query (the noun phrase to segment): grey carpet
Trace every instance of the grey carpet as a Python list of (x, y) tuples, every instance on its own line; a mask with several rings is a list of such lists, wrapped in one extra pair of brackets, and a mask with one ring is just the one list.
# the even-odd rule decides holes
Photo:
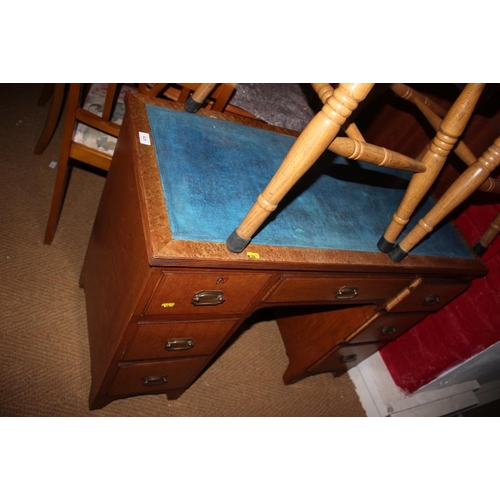
[(78, 279), (99, 199), (105, 181), (104, 177), (80, 168), (74, 168), (60, 223), (52, 246), (42, 244), (56, 172), (48, 163), (58, 159), (62, 126), (42, 156), (33, 155), (33, 150), (44, 123), (48, 108), (36, 104), (43, 85), (15, 85), (1, 84), (0, 91), (3, 112), (0, 118), (0, 211), (1, 215), (0, 280), (0, 416), (365, 416), (364, 412), (348, 374), (334, 380), (330, 373), (316, 376), (286, 387), (281, 378), (288, 362), (275, 320), (264, 314), (257, 315), (243, 328), (230, 346), (177, 401), (168, 401), (164, 395), (144, 396), (116, 401), (101, 410), (89, 412), (90, 363), (87, 337), (84, 292), (78, 287)]
[(284, 84), (276, 83), (239, 83), (229, 103), (249, 112), (258, 118), (273, 125), (282, 127), (301, 132), (321, 107), (321, 103), (309, 84), (289, 83)]

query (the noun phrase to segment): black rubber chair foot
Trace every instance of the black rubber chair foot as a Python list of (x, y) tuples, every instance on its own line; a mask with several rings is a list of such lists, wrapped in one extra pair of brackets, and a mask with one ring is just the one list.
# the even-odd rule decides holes
[(403, 250), (402, 250), (400, 246), (396, 245), (389, 253), (390, 258), (395, 262), (401, 262), (408, 254), (409, 253)]
[(394, 243), (392, 243), (387, 240), (386, 240), (384, 236), (382, 236), (379, 240), (377, 244), (378, 249), (383, 253), (389, 253), (394, 247)]
[(480, 256), (480, 257), (484, 255), (487, 249), (488, 248), (484, 246), (479, 242), (475, 244), (473, 248), (473, 252), (478, 256)]
[(203, 103), (199, 103), (193, 100), (190, 96), (186, 101), (184, 105), (185, 112), (186, 111), (190, 113), (196, 113), (201, 107)]
[(250, 241), (250, 239), (245, 239), (240, 237), (235, 230), (229, 237), (226, 242), (227, 247), (231, 252), (236, 253), (241, 253), (246, 247)]

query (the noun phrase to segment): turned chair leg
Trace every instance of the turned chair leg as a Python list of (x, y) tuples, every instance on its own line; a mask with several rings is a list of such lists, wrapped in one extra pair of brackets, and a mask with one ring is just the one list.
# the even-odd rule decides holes
[(253, 236), (270, 214), (277, 208), (278, 204), (290, 190), (293, 186), (307, 171), (334, 140), (341, 127), (356, 108), (360, 102), (364, 100), (374, 84), (341, 84), (327, 100), (322, 109), (310, 122), (296, 140), (276, 173), (263, 191), (238, 227), (229, 237), (226, 242), (228, 248), (231, 252), (240, 253), (248, 244)]
[(490, 245), (498, 235), (500, 231), (500, 211), (490, 224), (488, 228), (478, 241), (473, 248), (474, 253), (479, 256), (483, 256), (487, 250)]
[(76, 116), (76, 112), (80, 95), (81, 84), (71, 84), (69, 92), (67, 110), (63, 134), (60, 157), (58, 162), (56, 178), (48, 220), (44, 240), (44, 244), (51, 244), (53, 240), (61, 212), (63, 202), (67, 187), (68, 177), (69, 171), (68, 167), (70, 150)]
[(217, 84), (215, 83), (202, 83), (196, 90), (186, 101), (184, 105), (185, 110), (190, 113), (196, 113), (202, 106), (207, 98), (213, 90)]
[(439, 223), (450, 213), (480, 187), (500, 163), (500, 136), (494, 142), (473, 165), (467, 168), (436, 203), (434, 206), (402, 240), (389, 254), (393, 260), (400, 261), (428, 234), (432, 232), (437, 224)]
[(38, 102), (41, 105), (45, 104), (52, 94), (52, 100), (49, 111), (43, 131), (34, 149), (34, 153), (38, 155), (42, 154), (51, 140), (56, 129), (63, 106), (64, 95), (65, 91), (65, 84), (46, 84)]
[(485, 84), (467, 84), (442, 121), (438, 131), (428, 149), (424, 154), (421, 161), (427, 166), (426, 172), (414, 174), (407, 188), (402, 201), (394, 214), (391, 222), (378, 243), (379, 250), (385, 253), (391, 252), (391, 258), (397, 263), (405, 257), (404, 252), (393, 250), (394, 245), (415, 210), (436, 179), (448, 156), (462, 134), (474, 110)]

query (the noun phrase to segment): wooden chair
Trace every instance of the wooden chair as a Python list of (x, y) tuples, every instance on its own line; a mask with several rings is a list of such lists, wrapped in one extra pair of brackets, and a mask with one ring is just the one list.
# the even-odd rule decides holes
[[(210, 93), (210, 101), (206, 103), (207, 108), (222, 111), (228, 102), (235, 85), (231, 84), (141, 84), (134, 86), (119, 84), (92, 84), (91, 86), (75, 83), (69, 85), (67, 104), (61, 149), (57, 170), (56, 179), (44, 241), (47, 245), (52, 243), (62, 208), (69, 176), (69, 160), (73, 159), (106, 171), (109, 169), (124, 112), (124, 94), (129, 91), (143, 93), (153, 97), (162, 96), (183, 103), (189, 102), (188, 108), (192, 113), (204, 103)], [(52, 135), (54, 126), (53, 117), (56, 113), (51, 106), (50, 118), (35, 151), (40, 154), (48, 143), (47, 137)], [(62, 84), (55, 84), (54, 95), (59, 96)], [(62, 105), (58, 97), (56, 105)]]
[[(340, 84), (335, 90), (330, 84), (313, 84), (313, 87), (324, 104), (323, 108), (311, 121), (300, 135), (286, 156), (278, 170), (240, 224), (227, 239), (227, 246), (230, 251), (239, 253), (247, 246), (253, 236), (270, 214), (277, 208), (278, 204), (294, 185), (327, 148), (349, 158), (375, 163), (381, 166), (411, 170), (414, 174), (393, 223), (379, 243), (379, 249), (385, 252), (392, 250), (394, 243), (413, 212), (426, 193), (442, 167), (448, 155), (466, 126), (484, 86), (483, 84), (468, 84), (443, 120), (431, 145), (421, 158), (414, 159), (365, 142), (361, 133), (350, 119), (352, 113), (371, 91), (373, 84)], [(342, 127), (348, 137), (336, 137)]]
[[(461, 141), (456, 139), (463, 133), (463, 125), (455, 118), (457, 113), (461, 113), (460, 99), (453, 105), (458, 109), (452, 109), (448, 112), (428, 98), (402, 84), (390, 86), (396, 94), (410, 101), (420, 109), (429, 122), (439, 133), (423, 154), (428, 157), (434, 153), (434, 159), (430, 164), (428, 178), (419, 179), (420, 175), (414, 177), (386, 232), (379, 242), (379, 249), (389, 252), (390, 257), (396, 262), (400, 262), (417, 245), (446, 217), (475, 191), (500, 193), (500, 181), (490, 176), (500, 162), (500, 138), (496, 139), (480, 158), (476, 159), (468, 147)], [(469, 166), (437, 201), (435, 205), (397, 245), (393, 244), (424, 194), (427, 192), (443, 165), (442, 150), (438, 149), (440, 139), (445, 148), (455, 147), (454, 152)], [(480, 256), (494, 238), (498, 222), (492, 221), (492, 227), (484, 234), (483, 245), (479, 241), (475, 248)], [(468, 87), (474, 92), (474, 97), (467, 102), (466, 117), (472, 112), (471, 106), (475, 105), (484, 86), (480, 84), (472, 84)], [(410, 197), (416, 193), (414, 201)], [(441, 115), (446, 117), (441, 121)]]
[[(235, 89), (236, 84), (193, 84), (189, 83), (177, 84), (149, 84), (141, 83), (136, 86), (139, 92), (152, 97), (156, 97), (161, 94), (165, 98), (178, 102), (185, 103), (185, 109), (189, 112), (196, 112), (201, 106), (214, 111), (224, 111)], [(44, 106), (51, 98), (51, 103), (46, 122), (34, 150), (34, 154), (42, 154), (51, 140), (59, 122), (63, 107), (67, 85), (62, 83), (45, 84), (37, 105)], [(230, 107), (232, 112), (239, 113), (234, 108)]]

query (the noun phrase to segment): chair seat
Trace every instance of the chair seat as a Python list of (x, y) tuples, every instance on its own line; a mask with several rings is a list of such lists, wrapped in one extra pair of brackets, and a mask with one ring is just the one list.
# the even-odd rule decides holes
[[(114, 137), (87, 125), (79, 122), (73, 134), (73, 141), (86, 146), (92, 149), (97, 150), (112, 156), (118, 139)], [(94, 83), (91, 86), (84, 104), (83, 109), (87, 110), (102, 117), (102, 115), (108, 84), (103, 83)], [(129, 85), (122, 85), (114, 109), (111, 121), (116, 124), (121, 126), (125, 110), (124, 96), (128, 92), (138, 92), (137, 88)]]

